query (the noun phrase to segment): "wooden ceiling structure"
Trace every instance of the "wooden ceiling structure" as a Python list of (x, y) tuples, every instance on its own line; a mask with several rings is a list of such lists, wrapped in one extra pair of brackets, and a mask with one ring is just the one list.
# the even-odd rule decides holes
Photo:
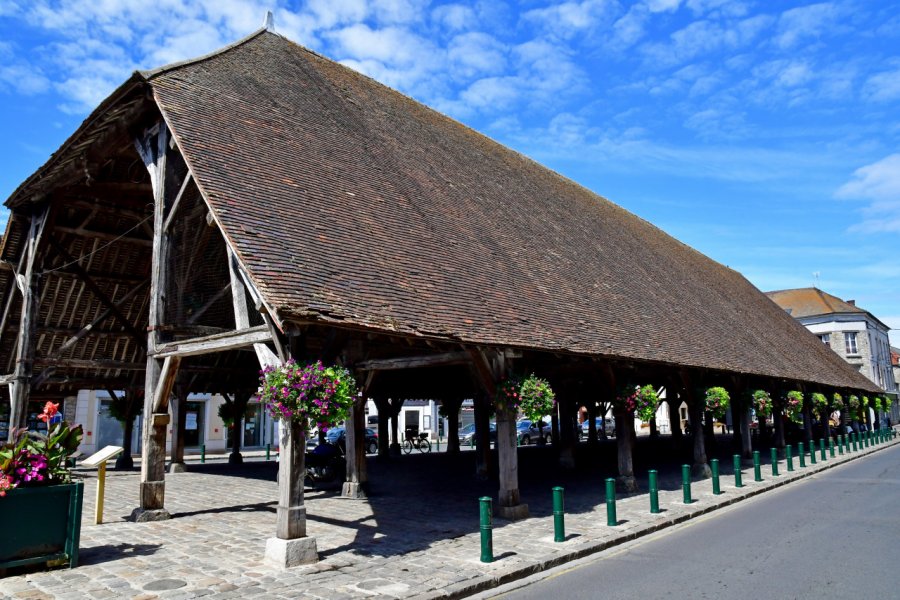
[[(6, 203), (12, 213), (0, 249), (0, 358), (3, 400), (11, 402), (14, 424), (23, 422), (26, 400), (69, 396), (81, 389), (121, 389), (138, 379), (145, 383), (141, 518), (163, 518), (165, 441), (169, 397), (177, 384), (205, 392), (257, 389), (259, 367), (293, 358), (339, 361), (355, 370), (366, 395), (377, 397), (491, 397), (495, 385), (512, 371), (538, 373), (560, 390), (567, 406), (591, 394), (612, 393), (616, 381), (661, 382), (690, 396), (695, 382), (751, 385), (879, 392), (876, 386), (848, 366), (738, 274), (710, 260), (611, 203), (519, 155), (377, 83), (294, 44), (264, 29), (212, 55), (132, 76), (91, 114), (45, 165), (21, 185)], [(300, 431), (285, 426), (277, 533), (283, 542), (305, 538)], [(514, 516), (519, 505), (514, 436), (508, 421), (500, 420), (500, 505)], [(351, 455), (350, 495), (364, 482), (362, 456)], [(348, 433), (350, 444), (363, 423), (358, 406)]]

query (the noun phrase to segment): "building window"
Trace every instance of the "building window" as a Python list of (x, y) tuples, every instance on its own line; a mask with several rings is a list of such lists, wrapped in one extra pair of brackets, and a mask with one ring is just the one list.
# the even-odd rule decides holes
[(849, 355), (855, 355), (859, 353), (858, 349), (857, 340), (857, 332), (845, 332), (845, 337), (846, 353)]
[(827, 346), (830, 347), (830, 334), (821, 334), (823, 335), (819, 335), (820, 340)]

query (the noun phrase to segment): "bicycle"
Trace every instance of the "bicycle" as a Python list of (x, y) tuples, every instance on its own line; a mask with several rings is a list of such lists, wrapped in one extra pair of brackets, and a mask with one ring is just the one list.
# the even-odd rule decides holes
[(428, 433), (422, 433), (412, 436), (407, 436), (403, 446), (403, 450), (407, 454), (411, 453), (414, 448), (420, 452), (425, 453), (429, 453), (431, 450), (431, 445), (427, 438)]

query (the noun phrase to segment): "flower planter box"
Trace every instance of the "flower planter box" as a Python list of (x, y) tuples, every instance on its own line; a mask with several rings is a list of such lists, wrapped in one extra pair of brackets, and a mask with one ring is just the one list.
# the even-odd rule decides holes
[(77, 567), (78, 559), (82, 510), (83, 482), (69, 484), (9, 490), (0, 501), (0, 569), (48, 561), (67, 560), (70, 568)]

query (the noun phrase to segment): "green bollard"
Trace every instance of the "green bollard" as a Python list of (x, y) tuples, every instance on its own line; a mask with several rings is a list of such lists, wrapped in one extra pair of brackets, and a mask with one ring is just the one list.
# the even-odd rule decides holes
[(771, 448), (771, 458), (772, 476), (779, 476), (778, 465), (778, 452), (776, 448)]
[(266, 456), (265, 460), (269, 462), (270, 458), (271, 444), (266, 444)]
[(691, 489), (691, 482), (690, 465), (682, 465), (683, 494), (683, 500), (684, 504), (692, 504)]
[(743, 487), (742, 481), (741, 460), (740, 455), (734, 455), (733, 458), (735, 485), (737, 489)]
[(493, 562), (492, 535), (492, 497), (479, 497), (480, 509), (481, 554), (481, 562), (488, 563)]
[(607, 518), (607, 526), (616, 526), (618, 522), (616, 514), (615, 493), (615, 478), (606, 478), (606, 496)]
[(857, 453), (858, 449), (857, 432), (851, 432), (850, 437), (851, 435), (852, 443), (852, 451)]
[(835, 458), (835, 446), (833, 438), (829, 438), (829, 448), (830, 456), (831, 458)]
[(558, 486), (553, 488), (552, 487), (553, 495), (554, 537), (554, 542), (561, 542), (565, 541), (564, 506), (564, 488)]
[(806, 465), (805, 458), (805, 447), (803, 442), (798, 442), (798, 447), (797, 453), (799, 460), (799, 466), (804, 469)]
[(205, 444), (202, 444), (200, 448), (201, 448), (201, 463), (205, 463)]
[(650, 514), (660, 514), (658, 495), (658, 474), (656, 470), (649, 470), (649, 485), (650, 507)]
[(822, 438), (819, 445), (820, 447), (820, 458), (823, 462), (828, 459), (827, 458), (824, 438)]
[(839, 454), (842, 455), (844, 454), (844, 442), (840, 435), (839, 437), (838, 435), (837, 445)]
[(786, 455), (787, 471), (790, 472), (794, 471), (793, 465), (792, 448), (790, 445), (787, 445), (785, 449)]
[(761, 474), (761, 459), (759, 451), (753, 451), (754, 475), (754, 481), (759, 482), (763, 481)]
[(710, 461), (712, 476), (712, 491), (714, 495), (720, 495), (721, 493), (720, 487), (719, 470), (719, 459), (713, 459)]
[(812, 465), (817, 464), (816, 455), (815, 441), (811, 440), (809, 445), (810, 463)]

